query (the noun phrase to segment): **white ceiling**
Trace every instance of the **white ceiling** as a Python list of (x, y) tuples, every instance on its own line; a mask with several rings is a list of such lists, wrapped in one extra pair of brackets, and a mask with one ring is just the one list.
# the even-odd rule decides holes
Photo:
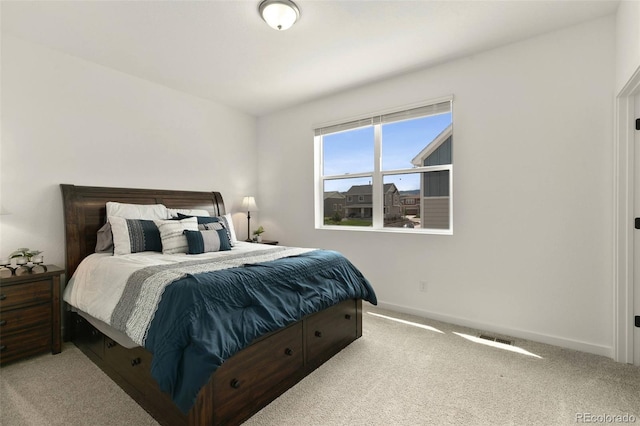
[(213, 100), (257, 116), (333, 93), (561, 28), (614, 13), (619, 0), (579, 1), (575, 0), (533, 1), (360, 1), (295, 0), (301, 11), (301, 20), (288, 31), (278, 32), (267, 26), (257, 14), (259, 0), (175, 1), (0, 1), (3, 32), (151, 81), (201, 97)]

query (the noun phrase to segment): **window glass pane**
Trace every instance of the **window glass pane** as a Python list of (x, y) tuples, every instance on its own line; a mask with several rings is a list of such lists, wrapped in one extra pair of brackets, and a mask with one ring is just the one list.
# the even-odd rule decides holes
[(449, 192), (450, 182), (450, 170), (426, 172), (423, 175), (421, 204), (422, 214), (422, 227), (430, 229), (449, 229), (450, 225), (449, 221), (450, 217), (450, 196)]
[(438, 229), (450, 229), (450, 196), (449, 191), (450, 170), (392, 175), (384, 176), (384, 227), (392, 227)]
[(407, 228), (420, 228), (420, 211), (421, 173), (408, 173), (410, 174), (390, 175), (384, 176), (383, 182), (384, 186), (383, 207), (384, 205), (384, 227)]
[(372, 192), (371, 177), (365, 178), (356, 178), (334, 179), (324, 181), (323, 209), (324, 225), (351, 226), (372, 226)]
[(389, 170), (403, 169), (427, 165), (452, 164), (452, 117), (450, 112), (447, 113), (382, 124), (382, 170)]
[(355, 173), (369, 172), (373, 171), (374, 159), (374, 128), (371, 126), (322, 136), (323, 156), (323, 175), (328, 176)]

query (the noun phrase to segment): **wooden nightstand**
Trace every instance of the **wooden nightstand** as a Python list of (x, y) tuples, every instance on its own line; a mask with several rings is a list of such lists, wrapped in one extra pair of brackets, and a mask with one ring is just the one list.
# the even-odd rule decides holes
[(60, 293), (60, 276), (65, 270), (54, 265), (47, 265), (47, 272), (27, 274), (0, 279), (0, 365), (49, 350), (55, 354), (61, 352)]

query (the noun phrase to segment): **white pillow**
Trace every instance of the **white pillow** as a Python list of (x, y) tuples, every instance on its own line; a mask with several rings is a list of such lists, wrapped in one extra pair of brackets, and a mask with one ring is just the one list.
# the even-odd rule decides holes
[(210, 214), (207, 210), (199, 209), (178, 209), (168, 208), (167, 210), (170, 218), (179, 216), (178, 215), (178, 213), (188, 216), (210, 216)]
[(162, 243), (162, 254), (188, 253), (188, 242), (186, 237), (183, 232), (185, 230), (198, 231), (197, 217), (192, 217), (180, 220), (154, 220), (159, 230)]
[(232, 214), (226, 214), (222, 216), (226, 219), (226, 221), (225, 226), (226, 224), (230, 237), (232, 247), (233, 246), (238, 242), (235, 231), (233, 221), (231, 215)]
[(162, 204), (143, 205), (141, 204), (130, 204), (115, 202), (107, 202), (106, 205), (107, 218), (114, 216), (129, 219), (142, 219), (147, 220), (166, 219), (170, 218), (166, 207)]

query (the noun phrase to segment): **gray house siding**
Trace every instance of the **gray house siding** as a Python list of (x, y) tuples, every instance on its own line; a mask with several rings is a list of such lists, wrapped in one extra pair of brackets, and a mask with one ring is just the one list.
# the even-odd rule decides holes
[(423, 228), (436, 229), (449, 229), (449, 220), (450, 216), (449, 211), (449, 197), (428, 197), (423, 199), (425, 214), (422, 215), (421, 222)]
[(424, 160), (423, 165), (428, 166), (450, 164), (452, 163), (452, 136), (449, 136), (439, 147)]
[(323, 217), (331, 217), (338, 213), (342, 217), (344, 217), (345, 209), (345, 203), (346, 197), (338, 192), (328, 192), (324, 194), (323, 213)]
[[(423, 228), (436, 229), (446, 229), (450, 228), (449, 220), (450, 216), (449, 205), (450, 171), (444, 170), (440, 171), (423, 173), (423, 200), (421, 220), (421, 225)], [(449, 136), (440, 146), (423, 161), (424, 166), (444, 165), (452, 163), (452, 136)]]

